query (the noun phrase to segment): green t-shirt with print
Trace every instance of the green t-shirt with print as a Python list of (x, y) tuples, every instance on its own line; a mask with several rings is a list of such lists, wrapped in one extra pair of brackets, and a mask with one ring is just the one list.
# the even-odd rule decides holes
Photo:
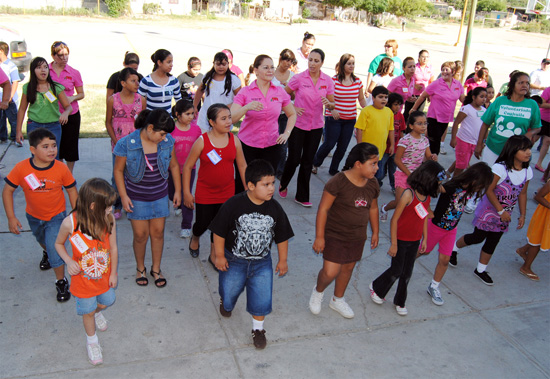
[[(51, 90), (46, 93), (45, 94), (37, 91), (35, 102), (33, 104), (29, 103), (28, 110), (28, 120), (40, 123), (50, 123), (59, 121), (60, 114), (58, 98), (56, 96), (64, 90), (64, 86), (58, 83), (55, 83), (55, 96)], [(27, 96), (28, 83), (23, 85), (23, 93)]]

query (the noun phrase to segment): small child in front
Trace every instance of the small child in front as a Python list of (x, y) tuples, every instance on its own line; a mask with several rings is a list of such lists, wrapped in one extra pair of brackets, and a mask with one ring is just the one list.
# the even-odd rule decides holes
[(224, 203), (209, 227), (214, 236), (215, 265), (219, 272), (220, 311), (222, 316), (229, 317), (241, 293), (247, 288), (247, 312), (253, 316), (252, 338), (256, 349), (263, 349), (266, 345), (265, 331), (263, 327), (265, 316), (272, 311), (273, 268), (270, 249), (273, 241), (277, 244), (279, 259), (275, 271), (280, 277), (288, 272), (287, 259), (288, 241), (294, 234), (286, 214), (281, 206), (273, 197), (275, 189), (275, 176), (273, 167), (266, 160), (254, 160), (248, 164), (245, 173), (247, 191), (237, 194)]
[[(115, 218), (112, 212), (113, 206), (117, 198), (117, 193), (105, 180), (98, 178), (92, 178), (85, 182), (80, 189), (76, 205), (70, 215), (63, 220), (55, 245), (57, 252), (67, 265), (68, 272), (72, 277), (71, 293), (75, 296), (77, 314), (82, 316), (87, 339), (87, 349), (89, 361), (93, 365), (101, 364), (103, 360), (101, 348), (96, 333), (96, 329), (104, 332), (107, 328), (107, 322), (101, 311), (112, 305), (115, 301), (115, 294), (114, 289), (117, 285), (117, 269), (118, 259)], [(65, 247), (67, 239), (71, 241), (72, 257), (68, 253)]]
[(31, 230), (37, 241), (43, 249), (43, 256), (39, 266), (41, 270), (47, 270), (53, 267), (56, 278), (57, 301), (64, 302), (70, 300), (69, 283), (65, 277), (63, 260), (58, 255), (55, 248), (55, 241), (62, 222), (66, 215), (66, 206), (63, 187), (67, 190), (71, 207), (75, 206), (77, 197), (76, 182), (66, 165), (56, 159), (58, 149), (55, 135), (46, 128), (36, 128), (28, 135), (31, 152), (33, 156), (18, 163), (12, 170), (5, 179), (6, 183), (4, 187), (2, 197), (10, 232), (19, 235), (23, 226), (14, 214), (14, 192), (20, 185), (25, 196), (26, 206), (26, 216)]

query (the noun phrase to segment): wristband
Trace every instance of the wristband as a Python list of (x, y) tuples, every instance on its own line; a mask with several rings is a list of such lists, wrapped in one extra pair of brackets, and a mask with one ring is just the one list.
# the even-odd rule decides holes
[(290, 134), (291, 132), (291, 130), (286, 131), (288, 132), (284, 132)]
[(505, 209), (501, 209), (503, 210), (497, 212), (500, 217), (505, 211)]

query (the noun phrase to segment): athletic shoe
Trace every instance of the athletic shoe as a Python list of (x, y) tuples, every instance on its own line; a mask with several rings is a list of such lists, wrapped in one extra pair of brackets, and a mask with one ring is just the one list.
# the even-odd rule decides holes
[(279, 186), (279, 196), (284, 199), (287, 197), (288, 189), (282, 190), (281, 190)]
[(49, 270), (51, 267), (48, 259), (48, 255), (46, 251), (43, 251), (43, 255), (42, 259), (39, 264), (40, 270)]
[(477, 269), (477, 267), (474, 271), (474, 275), (478, 277), (483, 283), (489, 286), (492, 286), (494, 283), (492, 279), (486, 271), (479, 273)]
[(427, 290), (428, 294), (432, 297), (432, 302), (437, 305), (439, 306), (444, 304), (444, 302), (442, 298), (441, 299), (441, 294), (438, 288), (434, 288), (430, 283)]
[(297, 201), (299, 200), (295, 199), (295, 202), (307, 208), (312, 207), (312, 203), (307, 201), (305, 202)]
[(102, 351), (101, 346), (97, 343), (93, 343), (91, 344), (87, 344), (87, 349), (89, 361), (93, 365), (103, 364)]
[(181, 229), (180, 236), (180, 238), (190, 238), (191, 236), (191, 229)]
[(223, 306), (223, 302), (221, 298), (220, 299), (220, 303), (219, 310), (220, 308), (220, 313), (222, 316), (227, 318), (231, 317), (232, 313), (232, 311), (227, 311)]
[(101, 312), (97, 312), (94, 316), (95, 316), (95, 321), (96, 329), (103, 332), (104, 331), (108, 329), (107, 321), (104, 316)]
[(447, 153), (445, 149), (443, 148), (440, 149), (440, 154), (442, 155), (446, 155)]
[(384, 300), (377, 295), (373, 289), (373, 285), (372, 282), (369, 286), (371, 300), (377, 304), (383, 304)]
[(179, 208), (178, 208), (174, 211), (174, 215), (176, 216), (180, 216), (182, 214), (182, 210)]
[(120, 209), (115, 209), (114, 214), (113, 212), (115, 220), (119, 220), (122, 216), (122, 210)]
[(406, 316), (408, 313), (408, 311), (406, 307), (404, 307), (396, 306), (396, 312), (401, 316)]
[(69, 290), (69, 284), (66, 278), (64, 278), (64, 279), (56, 281), (57, 299), (58, 302), (65, 302), (69, 300), (71, 296)]
[(21, 142), (16, 141), (15, 143), (16, 147), (20, 148), (24, 146), (23, 145)]
[(347, 303), (343, 297), (339, 300), (335, 300), (332, 296), (331, 299), (329, 303), (329, 307), (337, 312), (342, 316), (346, 318), (350, 319), (354, 317), (354, 313), (350, 306)]
[(388, 218), (388, 213), (385, 209), (385, 208), (387, 204), (385, 203), (381, 206), (380, 211), (380, 221), (382, 222), (386, 222)]
[(456, 267), (457, 265), (457, 251), (452, 251), (451, 257), (449, 261), (449, 265), (452, 267)]
[(264, 330), (252, 330), (252, 335), (254, 346), (258, 349), (263, 349), (265, 348), (267, 343), (265, 335), (266, 331)]
[(309, 302), (309, 308), (311, 312), (315, 315), (319, 314), (321, 310), (321, 306), (323, 299), (324, 296), (324, 292), (319, 293), (316, 289), (316, 286), (314, 286)]

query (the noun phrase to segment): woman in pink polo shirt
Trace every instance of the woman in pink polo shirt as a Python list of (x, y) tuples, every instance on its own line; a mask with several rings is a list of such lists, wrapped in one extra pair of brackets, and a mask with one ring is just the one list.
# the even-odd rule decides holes
[(465, 97), (461, 83), (453, 77), (456, 66), (454, 62), (449, 61), (442, 64), (441, 69), (441, 77), (430, 84), (416, 101), (410, 112), (416, 111), (421, 104), (429, 97), (431, 102), (427, 113), (428, 123), (427, 136), (430, 143), (430, 151), (434, 154), (440, 154), (440, 148), (441, 138), (448, 127), (448, 123), (453, 121), (457, 99), (463, 102)]
[(403, 74), (394, 78), (387, 87), (390, 92), (399, 94), (403, 97), (405, 108), (403, 114), (405, 119), (407, 121), (409, 113), (417, 98), (414, 94), (416, 83), (414, 75), (416, 68), (414, 58), (408, 56), (403, 62)]
[[(418, 62), (415, 68), (415, 89), (413, 93), (416, 97), (420, 96), (425, 88), (435, 80), (436, 78), (433, 67), (429, 61), (430, 56), (428, 50), (421, 50), (419, 53)], [(426, 103), (424, 102), (419, 106), (418, 110), (423, 111)]]
[[(54, 82), (57, 82), (65, 87), (64, 91), (67, 98), (73, 109), (71, 115), (69, 115), (67, 123), (62, 126), (61, 140), (59, 144), (59, 159), (67, 161), (66, 162), (72, 174), (74, 168), (75, 162), (79, 160), (78, 148), (81, 119), (78, 102), (85, 97), (83, 86), (83, 82), (79, 71), (68, 65), (69, 53), (69, 48), (64, 42), (56, 41), (51, 45), (51, 55), (53, 59), (49, 66), (50, 74)], [(59, 103), (60, 112), (64, 113), (64, 108)]]
[[(286, 143), (288, 139), (296, 121), (296, 114), (289, 95), (283, 88), (272, 83), (275, 69), (273, 61), (268, 55), (260, 55), (255, 58), (253, 65), (255, 74), (257, 79), (248, 86), (241, 89), (234, 99), (231, 109), (232, 121), (235, 125), (244, 115), (244, 120), (241, 124), (238, 135), (241, 142), (245, 159), (248, 163), (255, 159), (266, 159), (275, 169), (279, 161), (281, 144)], [(282, 110), (288, 118), (284, 132), (279, 135), (278, 128), (278, 119)]]
[(308, 70), (294, 76), (285, 88), (286, 92), (295, 96), (295, 107), (298, 118), (288, 141), (288, 156), (280, 183), (279, 194), (282, 198), (286, 198), (288, 185), (297, 168), (300, 164), (295, 201), (305, 207), (311, 207), (309, 188), (309, 184), (313, 166), (313, 159), (319, 145), (324, 124), (323, 113), (324, 106), (330, 110), (334, 109), (334, 83), (330, 77), (321, 71), (325, 56), (324, 52), (319, 49), (313, 49), (308, 55)]

